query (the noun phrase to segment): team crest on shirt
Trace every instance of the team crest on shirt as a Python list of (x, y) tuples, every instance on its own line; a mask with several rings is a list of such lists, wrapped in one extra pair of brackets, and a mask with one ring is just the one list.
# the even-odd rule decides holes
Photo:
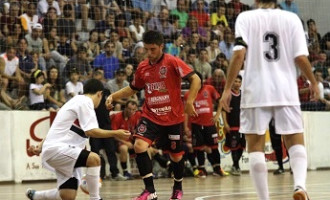
[(206, 98), (208, 98), (208, 92), (206, 91), (203, 92), (203, 97)]
[(159, 70), (160, 78), (166, 78), (167, 70), (166, 66), (161, 66)]
[(143, 124), (141, 123), (138, 128), (137, 131), (138, 135), (139, 134), (145, 133), (147, 129), (145, 124)]

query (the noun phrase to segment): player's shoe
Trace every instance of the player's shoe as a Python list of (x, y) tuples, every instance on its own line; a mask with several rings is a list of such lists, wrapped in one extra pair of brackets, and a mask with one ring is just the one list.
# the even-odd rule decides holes
[(31, 200), (33, 200), (33, 197), (36, 191), (37, 190), (34, 190), (30, 188), (28, 188), (26, 192), (26, 196)]
[(237, 168), (235, 167), (233, 165), (230, 173), (235, 176), (240, 176), (241, 175), (241, 171), (240, 168)]
[(173, 192), (171, 198), (168, 200), (181, 200), (183, 195), (183, 191), (181, 190), (173, 190)]
[(229, 173), (225, 171), (221, 168), (219, 168), (219, 169), (214, 171), (213, 174), (215, 176), (228, 176), (229, 174)]
[(151, 193), (147, 190), (144, 190), (139, 196), (132, 199), (133, 200), (157, 200), (158, 198), (157, 194), (155, 193), (157, 192)]
[(132, 180), (133, 178), (133, 176), (131, 175), (132, 174), (126, 171), (124, 173), (124, 178), (125, 176), (128, 180)]
[(302, 188), (298, 186), (295, 190), (293, 195), (293, 199), (296, 200), (310, 200), (310, 199), (306, 191)]
[(124, 181), (128, 180), (128, 178), (119, 173), (115, 176), (111, 178), (113, 179), (111, 180), (120, 181)]
[(279, 169), (276, 170), (272, 173), (275, 175), (276, 175), (284, 174), (284, 169), (279, 168)]
[(199, 174), (199, 170), (198, 169), (194, 169), (193, 174), (195, 178), (196, 178), (200, 177), (198, 176)]
[(204, 169), (199, 169), (198, 177), (202, 178), (206, 178), (207, 174), (206, 170)]

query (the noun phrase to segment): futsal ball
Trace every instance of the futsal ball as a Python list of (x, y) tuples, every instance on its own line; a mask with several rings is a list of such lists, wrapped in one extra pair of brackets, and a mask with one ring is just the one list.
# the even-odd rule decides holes
[[(80, 189), (86, 194), (89, 195), (88, 187), (87, 186), (86, 175), (84, 175), (81, 179), (80, 185)], [(99, 182), (99, 188), (103, 187), (102, 186), (102, 180), (100, 177)]]

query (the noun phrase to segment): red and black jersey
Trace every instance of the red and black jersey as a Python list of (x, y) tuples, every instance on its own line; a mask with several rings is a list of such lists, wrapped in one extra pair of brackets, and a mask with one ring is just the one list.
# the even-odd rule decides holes
[[(220, 95), (213, 86), (209, 85), (202, 85), (204, 86), (200, 89), (194, 102), (194, 106), (196, 111), (198, 115), (198, 117), (191, 117), (191, 123), (192, 123), (205, 126), (210, 126), (214, 125), (214, 122), (212, 122), (213, 114), (213, 102), (214, 100), (218, 100), (220, 97)], [(185, 101), (187, 100), (189, 93), (190, 92), (187, 92), (184, 97)]]
[(232, 96), (230, 104), (230, 106), (232, 109), (230, 113), (227, 113), (227, 121), (229, 125), (231, 130), (236, 131), (234, 130), (238, 131), (240, 124), (240, 106), (241, 96), (241, 92), (237, 93), (236, 94), (233, 90), (232, 92)]
[(147, 59), (140, 63), (134, 76), (134, 78), (130, 85), (133, 90), (140, 90), (145, 89), (145, 100), (142, 111), (142, 117), (144, 117), (159, 125), (167, 126), (180, 123), (184, 121), (184, 109), (181, 97), (181, 78), (187, 78), (194, 73), (192, 69), (180, 59), (168, 54), (163, 54), (163, 55), (156, 64), (151, 64), (148, 59)]
[(135, 129), (137, 126), (140, 120), (141, 116), (141, 112), (139, 111), (137, 111), (131, 116), (127, 119), (125, 120), (124, 116), (123, 111), (122, 111), (115, 114), (114, 114), (110, 117), (111, 119), (111, 126), (112, 130), (114, 130), (123, 129), (128, 130), (133, 134), (135, 133)]

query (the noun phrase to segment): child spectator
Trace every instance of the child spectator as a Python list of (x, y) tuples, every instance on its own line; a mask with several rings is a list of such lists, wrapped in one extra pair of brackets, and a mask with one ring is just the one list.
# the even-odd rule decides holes
[(69, 80), (66, 84), (66, 92), (67, 98), (68, 100), (77, 95), (83, 94), (83, 85), (79, 80), (79, 74), (76, 69), (72, 69), (72, 71), (70, 73), (70, 82)]
[(30, 106), (29, 106), (31, 110), (45, 110), (47, 109), (47, 105), (46, 107), (44, 96), (46, 89), (51, 87), (51, 84), (47, 83), (43, 85), (43, 83), (45, 79), (45, 77), (42, 71), (41, 70), (37, 70), (32, 73), (31, 80), (29, 87), (29, 94)]

